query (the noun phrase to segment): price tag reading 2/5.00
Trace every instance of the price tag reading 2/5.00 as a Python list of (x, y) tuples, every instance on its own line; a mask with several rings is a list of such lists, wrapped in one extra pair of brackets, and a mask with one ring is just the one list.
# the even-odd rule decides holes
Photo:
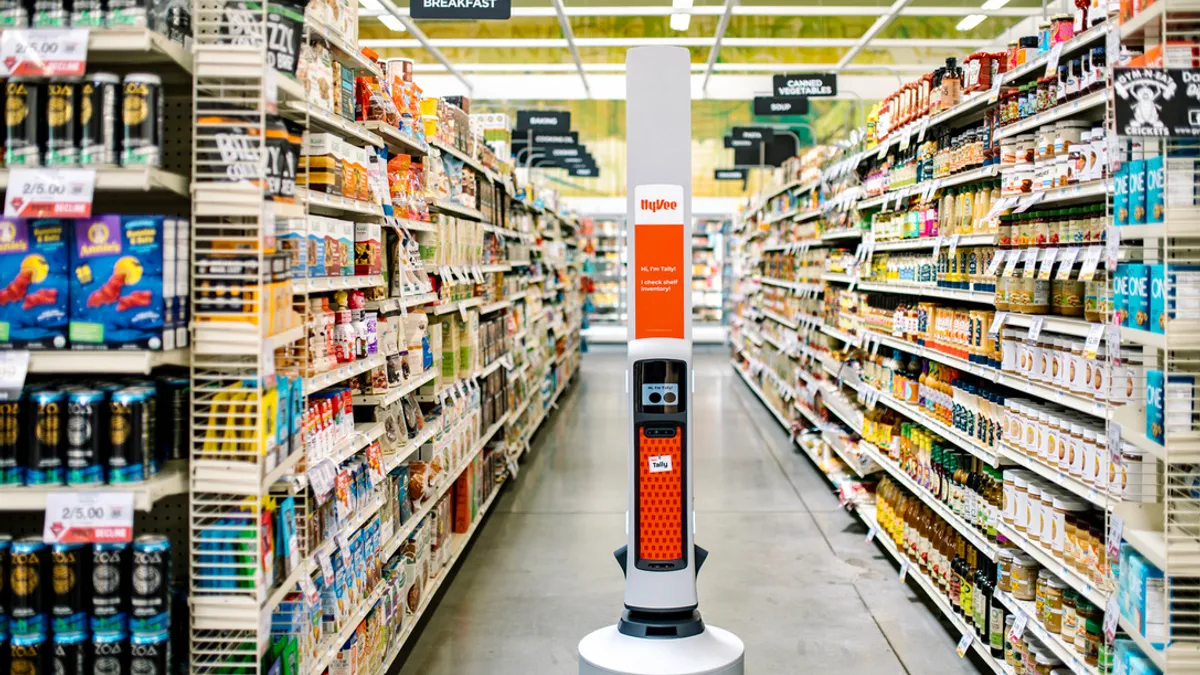
[(89, 37), (87, 29), (44, 29), (16, 30), (10, 29), (0, 32), (0, 77), (25, 76), (45, 77), (62, 76), (82, 76), (85, 72)]
[(47, 494), (46, 501), (43, 537), (47, 543), (118, 543), (131, 541), (134, 509), (134, 496), (132, 492), (86, 491), (52, 491)]
[(52, 169), (14, 168), (10, 170), (8, 186), (5, 192), (4, 216), (10, 218), (66, 217), (88, 218), (91, 214), (96, 173), (94, 169)]

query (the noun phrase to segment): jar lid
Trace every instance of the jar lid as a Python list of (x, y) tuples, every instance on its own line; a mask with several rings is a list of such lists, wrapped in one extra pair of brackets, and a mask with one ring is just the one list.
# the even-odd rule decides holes
[(996, 556), (998, 560), (1010, 560), (1010, 561), (1014, 559), (1014, 552), (1010, 549), (1000, 549), (996, 552)]
[(1070, 496), (1062, 495), (1054, 498), (1053, 507), (1057, 510), (1062, 510), (1072, 512), (1079, 512), (1088, 510), (1091, 505), (1087, 502)]
[(1044, 581), (1047, 582), (1053, 577), (1053, 573), (1048, 569), (1043, 568), (1039, 570), (1037, 577), (1040, 583)]
[(1034, 558), (1022, 552), (1014, 552), (1013, 564), (1017, 566), (1029, 568), (1036, 568), (1040, 566)]
[(1067, 588), (1067, 584), (1063, 581), (1057, 577), (1052, 576), (1047, 582), (1047, 587), (1062, 591)]
[(1039, 653), (1035, 660), (1038, 665), (1044, 665), (1055, 666), (1062, 665), (1063, 661), (1059, 659), (1053, 654)]

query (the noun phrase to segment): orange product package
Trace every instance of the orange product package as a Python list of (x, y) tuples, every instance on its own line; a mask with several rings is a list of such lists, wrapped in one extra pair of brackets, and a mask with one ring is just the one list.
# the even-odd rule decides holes
[(403, 217), (407, 211), (409, 198), (408, 187), (408, 178), (409, 170), (412, 160), (410, 155), (398, 154), (389, 159), (387, 165), (387, 171), (390, 199), (398, 217)]

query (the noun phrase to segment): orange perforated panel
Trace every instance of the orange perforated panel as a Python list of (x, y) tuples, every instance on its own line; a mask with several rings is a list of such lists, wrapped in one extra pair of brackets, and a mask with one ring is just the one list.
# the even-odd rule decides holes
[(638, 558), (647, 560), (670, 561), (683, 559), (683, 500), (682, 429), (676, 426), (675, 438), (647, 438), (644, 429), (639, 429), (639, 466)]

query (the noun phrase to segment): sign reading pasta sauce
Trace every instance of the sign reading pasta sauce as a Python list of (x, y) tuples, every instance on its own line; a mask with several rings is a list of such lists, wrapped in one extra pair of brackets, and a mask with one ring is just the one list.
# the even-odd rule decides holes
[(684, 338), (685, 323), (686, 275), (684, 267), (685, 237), (683, 202), (685, 190), (679, 185), (644, 185), (635, 187), (635, 232), (633, 289), (635, 300), (635, 339), (652, 338)]

